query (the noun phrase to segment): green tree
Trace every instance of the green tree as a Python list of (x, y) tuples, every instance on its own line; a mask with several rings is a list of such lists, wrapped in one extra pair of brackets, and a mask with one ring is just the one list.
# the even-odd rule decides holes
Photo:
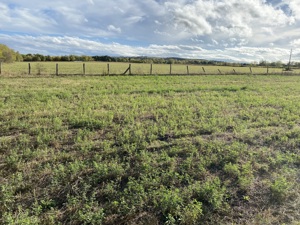
[(13, 52), (9, 51), (3, 51), (2, 54), (4, 62), (10, 63), (15, 61), (14, 58)]
[(50, 55), (46, 55), (48, 56), (45, 56), (45, 61), (52, 61), (52, 57)]
[(16, 57), (18, 53), (11, 49), (7, 46), (3, 44), (0, 44), (0, 61), (10, 63), (16, 61)]
[(25, 54), (27, 55), (23, 55), (23, 60), (26, 61), (32, 61), (33, 59), (33, 58), (32, 54)]
[(70, 61), (76, 61), (76, 56), (74, 55), (70, 55), (69, 57)]
[(16, 55), (16, 61), (19, 62), (23, 61), (23, 57), (17, 50)]
[(70, 61), (70, 57), (67, 55), (63, 56), (61, 56), (61, 61)]
[(259, 62), (259, 66), (267, 66), (268, 62), (266, 60), (262, 60)]

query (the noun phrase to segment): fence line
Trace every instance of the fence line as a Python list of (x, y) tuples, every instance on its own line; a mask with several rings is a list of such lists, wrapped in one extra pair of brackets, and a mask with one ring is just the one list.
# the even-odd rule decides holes
[[(267, 75), (271, 74), (278, 75), (300, 75), (300, 69), (296, 69), (293, 71), (286, 71), (282, 68), (258, 67), (248, 67), (248, 72), (246, 67), (220, 66), (213, 66), (173, 64), (133, 64), (129, 63), (127, 68), (125, 63), (107, 63), (107, 66), (103, 63), (79, 63), (73, 64), (70, 62), (69, 64), (63, 63), (50, 63), (46, 62), (44, 63), (28, 63), (27, 71), (22, 69), (17, 72), (14, 71), (14, 67), (9, 68), (8, 64), (0, 63), (0, 74), (3, 75), (7, 74), (12, 75), (54, 75), (58, 76), (71, 75), (143, 75), (154, 75), (152, 74), (161, 75)], [(97, 65), (102, 65), (102, 71)], [(73, 67), (69, 67), (70, 64)], [(167, 68), (169, 65), (169, 71)], [(82, 66), (80, 70), (80, 65)]]

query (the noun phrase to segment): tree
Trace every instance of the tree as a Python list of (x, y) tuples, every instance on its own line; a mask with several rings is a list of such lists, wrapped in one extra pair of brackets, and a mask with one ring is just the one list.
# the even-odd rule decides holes
[(266, 60), (262, 60), (259, 62), (259, 66), (267, 66), (267, 64), (268, 64)]
[(76, 61), (76, 56), (74, 55), (70, 55), (69, 57), (70, 61)]
[[(17, 57), (16, 56), (20, 54), (11, 49), (7, 46), (3, 44), (0, 44), (0, 61), (10, 63), (16, 61)], [(20, 59), (20, 58), (21, 57), (17, 58)]]
[(40, 56), (37, 54), (35, 54), (32, 59), (34, 61), (42, 61)]
[(46, 55), (48, 56), (45, 56), (45, 61), (52, 61), (52, 57), (50, 55)]
[(16, 61), (19, 62), (23, 61), (23, 58), (21, 54), (17, 51), (16, 54)]
[(167, 63), (170, 64), (174, 64), (175, 62), (175, 60), (171, 58), (169, 59), (168, 59)]
[(33, 58), (32, 54), (25, 54), (27, 55), (23, 55), (23, 60), (26, 61), (32, 61), (33, 59)]
[(70, 61), (70, 57), (67, 55), (63, 56), (61, 56), (61, 61)]
[(4, 61), (4, 62), (11, 63), (15, 61), (14, 58), (13, 52), (9, 51), (3, 51), (2, 54)]

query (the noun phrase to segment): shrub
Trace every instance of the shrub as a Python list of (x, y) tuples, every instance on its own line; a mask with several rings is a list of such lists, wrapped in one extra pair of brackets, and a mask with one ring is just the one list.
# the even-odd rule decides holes
[(286, 179), (285, 177), (281, 176), (276, 179), (275, 179), (273, 183), (270, 187), (271, 192), (272, 196), (272, 199), (278, 202), (284, 201), (286, 197), (287, 197), (289, 189), (290, 189), (291, 185)]

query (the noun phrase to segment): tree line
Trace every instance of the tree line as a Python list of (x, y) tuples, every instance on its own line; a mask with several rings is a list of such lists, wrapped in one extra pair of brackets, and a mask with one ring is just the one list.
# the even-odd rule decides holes
[[(58, 61), (68, 62), (81, 61), (85, 62), (90, 61), (113, 62), (137, 63), (158, 64), (182, 64), (186, 65), (187, 64), (206, 65), (227, 66), (260, 66), (267, 67), (265, 66), (274, 67), (283, 67), (287, 65), (280, 61), (273, 62), (269, 62), (262, 60), (259, 62), (247, 63), (229, 62), (212, 60), (198, 59), (191, 59), (171, 57), (166, 58), (156, 57), (138, 57), (106, 56), (108, 55), (102, 56), (72, 55), (56, 56), (52, 56), (48, 55), (46, 56), (39, 54), (27, 54), (22, 56), (23, 61), (29, 61), (27, 62), (36, 61), (55, 61), (60, 62)], [(296, 67), (300, 67), (300, 63), (294, 62), (291, 64)]]
[[(212, 60), (198, 59), (191, 59), (172, 57), (165, 58), (157, 57), (148, 57), (144, 56), (136, 57), (109, 56), (99, 56), (77, 55), (72, 55), (54, 56), (38, 54), (21, 54), (18, 52), (11, 49), (7, 46), (3, 44), (0, 44), (0, 62), (4, 62), (8, 63), (24, 61), (27, 62), (48, 62), (52, 61), (61, 62), (59, 61), (68, 62), (82, 61), (85, 62), (91, 61), (112, 62), (126, 62), (130, 63), (167, 64), (193, 64), (206, 65), (229, 66), (263, 66), (276, 67), (278, 68), (288, 66), (281, 61), (273, 62), (269, 62), (262, 60), (259, 62), (247, 63), (229, 62)], [(300, 62), (292, 62), (292, 67), (300, 67)]]

